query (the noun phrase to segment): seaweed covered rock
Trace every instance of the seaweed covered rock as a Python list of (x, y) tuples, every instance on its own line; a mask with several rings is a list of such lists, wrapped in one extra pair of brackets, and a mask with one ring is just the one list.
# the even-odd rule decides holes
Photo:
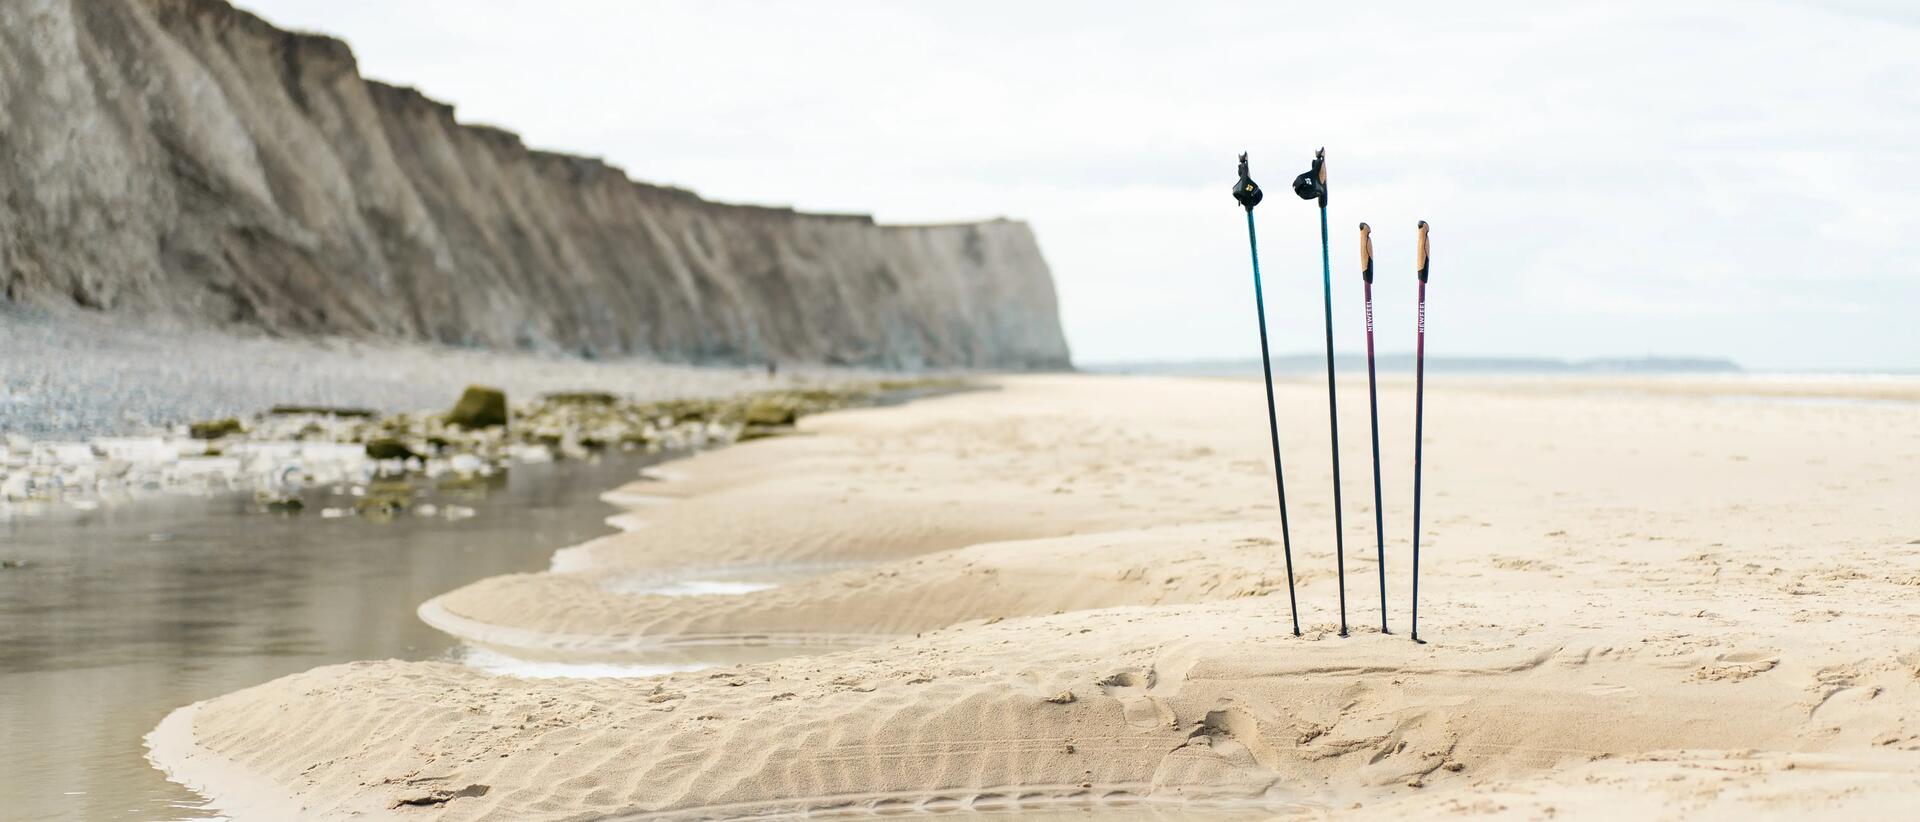
[(375, 482), (368, 486), (365, 495), (354, 502), (354, 509), (360, 516), (377, 521), (389, 521), (413, 506), (415, 491), (411, 484), (401, 481)]
[(189, 426), (189, 433), (192, 438), (202, 440), (216, 440), (231, 434), (239, 433), (244, 430), (239, 420), (231, 418), (193, 423)]
[(542, 401), (549, 404), (575, 406), (602, 406), (609, 407), (619, 405), (620, 397), (610, 392), (596, 391), (571, 391), (550, 393), (542, 396)]
[(741, 421), (748, 426), (792, 426), (802, 411), (802, 402), (788, 396), (776, 394), (751, 400), (742, 410)]
[(382, 438), (369, 441), (365, 447), (369, 458), (382, 461), (396, 459), (403, 460), (415, 458), (421, 456), (400, 440), (392, 438)]
[(272, 416), (317, 416), (362, 419), (376, 417), (376, 412), (371, 409), (363, 408), (308, 405), (282, 404), (271, 407), (267, 413)]
[(735, 442), (746, 442), (793, 433), (794, 429), (789, 426), (748, 425), (743, 427), (740, 432), (735, 438)]
[(722, 403), (712, 399), (687, 398), (662, 401), (651, 405), (655, 414), (679, 422), (696, 421), (706, 421), (721, 416), (723, 409)]
[(506, 425), (508, 420), (507, 398), (503, 390), (483, 386), (469, 386), (446, 418), (449, 425), (471, 430)]

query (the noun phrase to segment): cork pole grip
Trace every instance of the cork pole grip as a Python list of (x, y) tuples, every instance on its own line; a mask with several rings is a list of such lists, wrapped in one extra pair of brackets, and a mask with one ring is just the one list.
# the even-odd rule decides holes
[(1360, 243), (1360, 250), (1363, 279), (1370, 284), (1373, 278), (1373, 249), (1370, 234), (1370, 228), (1367, 223), (1359, 223)]
[(1427, 282), (1429, 270), (1429, 227), (1427, 222), (1423, 220), (1418, 223), (1417, 265), (1420, 282)]

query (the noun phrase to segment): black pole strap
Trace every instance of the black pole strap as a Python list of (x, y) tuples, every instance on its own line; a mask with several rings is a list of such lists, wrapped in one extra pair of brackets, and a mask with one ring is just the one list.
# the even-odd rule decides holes
[(1318, 204), (1322, 209), (1326, 208), (1328, 196), (1325, 162), (1325, 148), (1320, 148), (1316, 153), (1309, 170), (1298, 175), (1293, 182), (1294, 191), (1299, 198), (1305, 200), (1318, 200)]
[(1248, 155), (1244, 152), (1239, 155), (1238, 170), (1238, 177), (1233, 194), (1235, 199), (1249, 212), (1263, 200), (1263, 193), (1257, 184), (1250, 178), (1248, 166)]

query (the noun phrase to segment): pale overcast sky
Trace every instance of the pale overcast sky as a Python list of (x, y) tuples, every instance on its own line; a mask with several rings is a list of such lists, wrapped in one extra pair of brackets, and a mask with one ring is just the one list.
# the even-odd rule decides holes
[(604, 157), (640, 180), (684, 186), (713, 199), (871, 213), (886, 222), (954, 221), (1004, 215), (1030, 221), (1056, 274), (1068, 336), (1078, 362), (1257, 357), (1243, 217), (1229, 195), (1236, 152), (1248, 150), (1269, 199), (1257, 210), (1276, 352), (1317, 352), (1322, 333), (1317, 213), (1287, 188), (1318, 145), (1329, 149), (1336, 330), (1343, 351), (1363, 350), (1356, 223), (1375, 226), (1380, 348), (1412, 349), (1414, 223), (1434, 224), (1429, 346), (1436, 353), (1570, 356), (1727, 355), (1755, 368), (1920, 369), (1920, 2), (1899, 0), (1541, 3), (776, 2), (570, 0), (240, 0), (277, 24), (345, 37), (367, 74), (454, 103), (462, 120), (506, 126), (534, 146)]

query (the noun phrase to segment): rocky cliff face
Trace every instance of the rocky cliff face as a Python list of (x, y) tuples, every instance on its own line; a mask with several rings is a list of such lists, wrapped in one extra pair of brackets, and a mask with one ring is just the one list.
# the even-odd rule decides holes
[(373, 335), (469, 345), (702, 361), (798, 361), (907, 367), (1048, 368), (1068, 364), (1051, 277), (1029, 228), (1012, 221), (933, 226), (881, 226), (866, 218), (710, 203), (687, 191), (641, 184), (597, 160), (529, 150), (513, 133), (456, 123), (452, 109), (412, 91), (364, 80), (344, 42), (282, 31), (219, 0), (0, 0), (0, 290), (9, 300), (261, 327), (281, 332)]

